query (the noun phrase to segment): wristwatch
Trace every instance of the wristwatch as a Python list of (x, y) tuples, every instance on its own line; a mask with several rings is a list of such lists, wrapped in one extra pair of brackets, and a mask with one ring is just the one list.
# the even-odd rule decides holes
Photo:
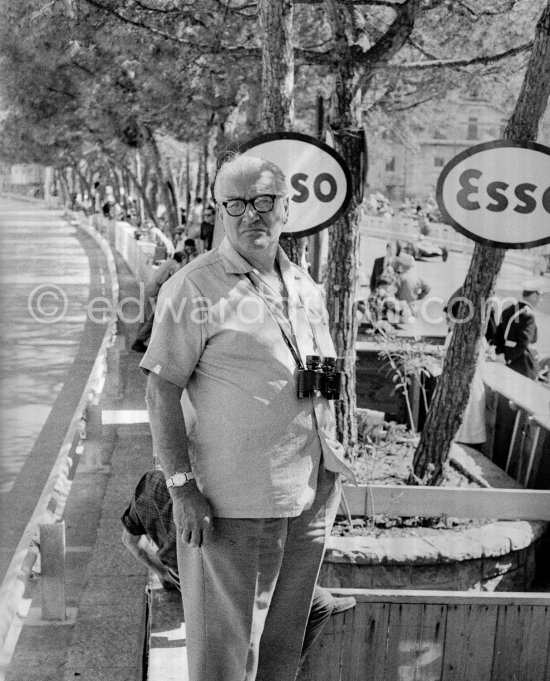
[(168, 489), (175, 487), (181, 487), (191, 480), (195, 478), (194, 473), (190, 472), (185, 473), (177, 473), (170, 477), (166, 479), (166, 485)]

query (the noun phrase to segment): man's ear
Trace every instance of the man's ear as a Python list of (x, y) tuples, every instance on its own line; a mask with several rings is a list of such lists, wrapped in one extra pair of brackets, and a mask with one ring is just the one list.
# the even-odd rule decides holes
[(289, 217), (289, 197), (287, 196), (283, 198), (283, 224), (287, 224)]

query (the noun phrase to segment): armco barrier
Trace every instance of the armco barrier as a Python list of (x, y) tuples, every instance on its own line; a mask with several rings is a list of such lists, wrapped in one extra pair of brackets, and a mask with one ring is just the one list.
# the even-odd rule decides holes
[[(106, 373), (107, 353), (116, 338), (116, 318), (112, 318), (106, 327), (101, 346), (94, 363), (84, 390), (71, 418), (61, 448), (31, 517), (19, 542), (0, 588), (0, 647), (2, 654), (0, 661), (0, 676), (5, 668), (17, 640), (18, 633), (24, 617), (23, 600), (26, 583), (30, 576), (39, 554), (39, 525), (57, 522), (62, 516), (69, 495), (73, 474), (83, 449), (82, 443), (84, 416), (87, 407), (95, 401), (102, 390)], [(119, 292), (118, 279), (114, 256), (106, 240), (91, 226), (82, 221), (72, 219), (71, 223), (83, 230), (98, 243), (106, 258), (111, 284), (111, 302), (115, 310), (117, 306)]]

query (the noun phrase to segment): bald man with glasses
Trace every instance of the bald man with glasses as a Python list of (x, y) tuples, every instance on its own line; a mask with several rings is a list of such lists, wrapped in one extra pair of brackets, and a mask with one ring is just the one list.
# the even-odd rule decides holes
[(170, 489), (177, 529), (179, 574), (185, 613), (190, 681), (295, 681), (311, 602), (325, 546), (340, 499), (340, 474), (353, 479), (335, 435), (334, 415), (329, 400), (318, 391), (304, 396), (298, 390), (298, 378), (308, 355), (334, 357), (322, 293), (307, 273), (289, 261), (277, 243), (288, 217), (288, 191), (285, 176), (277, 166), (260, 158), (240, 156), (221, 166), (214, 186), (218, 212), (226, 234), (219, 247), (198, 258), (178, 273), (161, 291), (152, 339), (140, 366), (148, 372), (147, 401), (154, 444)]

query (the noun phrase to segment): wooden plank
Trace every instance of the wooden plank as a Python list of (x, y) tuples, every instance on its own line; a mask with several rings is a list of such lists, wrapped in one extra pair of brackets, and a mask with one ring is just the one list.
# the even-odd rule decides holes
[(520, 607), (521, 633), (521, 642), (518, 652), (518, 667), (522, 670), (523, 678), (533, 681), (547, 681), (546, 671), (547, 653), (550, 647), (550, 607), (532, 606)]
[(346, 639), (342, 659), (342, 677), (347, 681), (362, 681), (365, 677), (365, 669), (368, 662), (368, 652), (366, 638), (370, 630), (370, 624), (368, 616), (369, 606), (361, 605), (363, 606), (356, 606), (353, 610), (343, 613), (347, 616), (346, 623)]
[(442, 670), (444, 645), (446, 634), (447, 605), (423, 605), (422, 625), (417, 643), (417, 648), (422, 651), (417, 659), (414, 681), (440, 681)]
[(522, 624), (521, 609), (518, 605), (499, 606), (494, 651), (494, 660), (491, 681), (514, 681), (525, 678), (523, 671), (519, 665), (519, 657), (518, 652), (520, 648), (522, 635), (521, 628)]
[[(304, 664), (302, 669), (297, 677), (297, 681), (340, 681), (341, 677), (341, 672), (340, 665), (343, 635), (342, 628), (342, 622), (340, 618), (330, 618), (314, 648)], [(338, 623), (333, 620), (339, 619)]]
[(386, 681), (402, 681), (402, 670), (413, 663), (415, 655), (414, 645), (416, 644), (417, 631), (420, 626), (420, 621), (422, 609), (422, 605), (418, 604), (409, 605), (399, 604), (392, 604), (390, 608), (386, 654), (384, 669), (384, 673), (377, 677)]
[(440, 681), (443, 655), (443, 648), (446, 612), (446, 607), (438, 605), (400, 604), (391, 604), (385, 667), (383, 681)]
[(485, 412), (486, 432), (487, 435), (484, 450), (485, 454), (492, 460), (493, 456), (494, 440), (496, 421), (496, 416), (498, 397), (498, 393), (490, 388), (486, 386), (486, 408)]
[(441, 681), (487, 681), (491, 676), (497, 616), (497, 607), (493, 605), (463, 604), (448, 605), (443, 665)]
[(543, 385), (525, 377), (502, 364), (495, 362), (486, 362), (483, 367), (483, 380), (486, 385), (531, 414), (538, 414), (543, 416), (548, 414), (548, 389)]
[[(340, 624), (342, 628), (343, 636), (341, 649), (340, 670), (340, 678), (346, 681), (351, 681), (352, 677), (351, 672), (357, 673), (359, 671), (353, 664), (354, 659), (360, 656), (360, 653), (366, 648), (363, 644), (360, 649), (356, 650), (356, 645), (355, 632), (358, 631), (364, 636), (365, 632), (364, 626), (364, 622), (358, 622), (356, 617), (360, 614), (354, 608), (337, 615), (331, 617), (336, 627)], [(364, 677), (364, 671), (363, 674), (355, 677), (358, 681)]]
[(345, 485), (345, 496), (353, 516), (367, 516), (381, 514), (392, 516), (444, 516), (462, 518), (490, 518), (506, 520), (550, 520), (550, 490), (500, 489), (487, 489), (448, 487), (425, 487), (390, 485)]
[[(364, 650), (361, 653), (360, 661), (364, 662), (364, 677), (358, 676), (359, 679), (383, 679), (387, 652), (388, 638), (388, 631), (391, 605), (388, 603), (374, 603), (368, 604), (365, 609), (366, 613), (366, 622)], [(361, 607), (359, 604), (355, 608)]]
[(527, 605), (550, 606), (550, 593), (544, 592), (489, 592), (455, 591), (382, 589), (330, 588), (331, 593), (337, 596), (354, 596), (359, 604), (366, 603), (413, 603), (420, 604), (425, 603), (454, 605), (468, 604), (487, 605)]

